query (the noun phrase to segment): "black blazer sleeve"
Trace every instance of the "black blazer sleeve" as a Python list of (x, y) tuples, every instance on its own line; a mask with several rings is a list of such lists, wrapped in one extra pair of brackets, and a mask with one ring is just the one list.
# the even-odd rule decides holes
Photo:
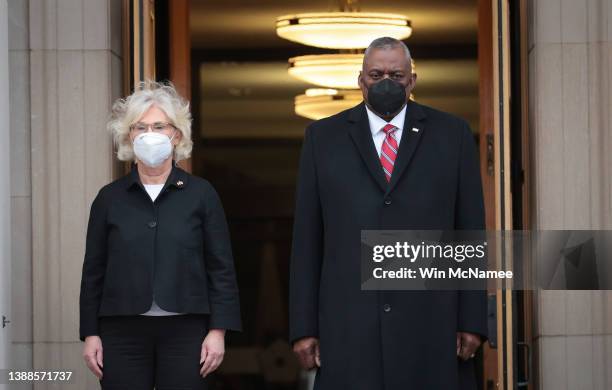
[[(461, 138), (461, 146), (459, 166), (459, 179), (456, 202), (455, 230), (485, 230), (485, 220), (484, 203), (477, 150), (474, 142), (472, 133), (468, 125), (464, 122)], [(486, 284), (483, 282), (483, 290), (467, 290), (459, 291), (458, 330), (478, 334), (485, 338), (487, 337), (487, 319)]]
[(320, 275), (322, 259), (323, 230), (322, 213), (320, 201), (314, 152), (313, 129), (310, 127), (306, 129), (304, 142), (301, 154), (297, 189), (291, 261), (290, 266), (290, 338), (292, 342), (305, 337), (318, 337), (318, 299)]
[(209, 328), (241, 331), (241, 322), (238, 289), (234, 267), (229, 233), (224, 211), (218, 195), (211, 185), (205, 199), (205, 220), (203, 232), (204, 255), (206, 267), (210, 308), (210, 317)]
[(107, 258), (107, 246), (106, 203), (104, 199), (103, 190), (101, 190), (96, 197), (91, 206), (86, 238), (86, 243), (85, 254), (82, 272), (80, 295), (80, 338), (83, 342), (86, 337), (92, 335), (98, 335), (98, 312), (102, 296)]

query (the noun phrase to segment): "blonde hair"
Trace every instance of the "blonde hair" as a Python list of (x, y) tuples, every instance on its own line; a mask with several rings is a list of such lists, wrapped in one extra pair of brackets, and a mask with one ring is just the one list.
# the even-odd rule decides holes
[(122, 161), (133, 161), (135, 157), (131, 141), (129, 137), (130, 127), (135, 123), (153, 106), (162, 110), (168, 118), (170, 123), (176, 127), (181, 133), (182, 137), (174, 149), (174, 160), (179, 161), (190, 157), (193, 145), (191, 138), (191, 124), (192, 120), (189, 102), (180, 96), (171, 82), (142, 81), (136, 86), (133, 93), (127, 97), (119, 99), (113, 104), (111, 118), (106, 126), (112, 134), (114, 143), (117, 148), (117, 158)]

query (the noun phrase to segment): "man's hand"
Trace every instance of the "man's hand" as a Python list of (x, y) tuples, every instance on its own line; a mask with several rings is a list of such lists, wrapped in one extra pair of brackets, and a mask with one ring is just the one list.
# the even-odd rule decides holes
[(90, 370), (98, 379), (102, 378), (103, 357), (102, 350), (102, 344), (100, 336), (86, 336), (85, 341), (83, 352), (83, 358), (85, 361), (87, 366)]
[(211, 329), (203, 341), (201, 349), (201, 356), (200, 363), (202, 366), (200, 370), (200, 375), (204, 377), (216, 370), (222, 362), (223, 360), (225, 350), (224, 347), (224, 340), (225, 330), (219, 329)]
[(321, 366), (320, 356), (319, 341), (317, 338), (311, 337), (307, 337), (299, 340), (294, 343), (293, 348), (294, 353), (297, 355), (299, 361), (303, 368), (310, 369)]
[(465, 360), (473, 358), (476, 351), (481, 344), (481, 340), (480, 336), (472, 333), (464, 332), (457, 332), (456, 339), (456, 346), (457, 356)]

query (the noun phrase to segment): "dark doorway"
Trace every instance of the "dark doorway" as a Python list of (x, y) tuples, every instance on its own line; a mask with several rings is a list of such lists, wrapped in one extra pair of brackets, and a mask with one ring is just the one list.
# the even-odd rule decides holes
[[(307, 390), (309, 379), (299, 369), (288, 343), (287, 284), (293, 220), (294, 196), (299, 157), (304, 129), (311, 121), (294, 113), (294, 97), (312, 86), (287, 75), (287, 59), (294, 56), (329, 52), (292, 43), (276, 37), (274, 28), (276, 16), (301, 12), (330, 10), (330, 1), (278, 0), (263, 2), (247, 0), (190, 0), (191, 56), (191, 85), (194, 149), (191, 172), (209, 180), (220, 194), (229, 222), (240, 289), (244, 332), (228, 335), (226, 359), (215, 378), (214, 389), (292, 389)], [(401, 3), (390, 1), (361, 1), (362, 11), (395, 12), (408, 15), (413, 21), (414, 33), (406, 42), (411, 49), (419, 79), (415, 93), (416, 101), (456, 114), (467, 120), (475, 131), (479, 128), (478, 73), (478, 12), (476, 0), (418, 0)]]

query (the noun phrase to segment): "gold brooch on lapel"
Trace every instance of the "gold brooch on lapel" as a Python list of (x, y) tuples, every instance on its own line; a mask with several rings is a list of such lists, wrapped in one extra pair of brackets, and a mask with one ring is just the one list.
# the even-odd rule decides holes
[(184, 182), (180, 180), (176, 182), (176, 184), (178, 187), (182, 187), (184, 183)]

